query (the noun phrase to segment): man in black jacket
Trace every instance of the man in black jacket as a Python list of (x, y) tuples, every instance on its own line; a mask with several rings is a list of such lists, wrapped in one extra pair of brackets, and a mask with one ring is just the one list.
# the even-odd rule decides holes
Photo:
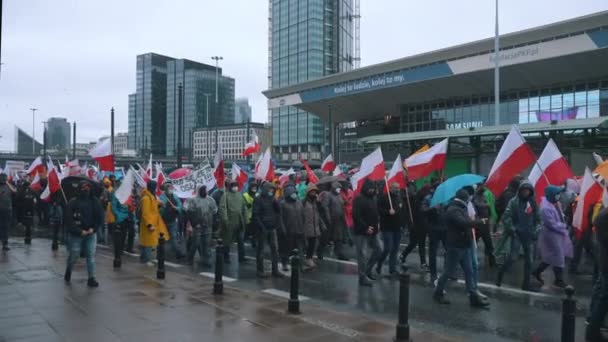
[(445, 214), (445, 222), (447, 226), (447, 238), (446, 240), (447, 248), (445, 264), (445, 268), (437, 283), (433, 297), (439, 304), (449, 304), (450, 302), (444, 298), (444, 291), (449, 277), (454, 275), (457, 266), (460, 264), (464, 272), (465, 277), (466, 289), (468, 293), (471, 306), (478, 307), (484, 307), (489, 306), (489, 302), (478, 295), (476, 282), (472, 267), (472, 252), (471, 248), (473, 240), (473, 235), (472, 230), (475, 225), (481, 223), (471, 219), (468, 214), (467, 205), (470, 199), (469, 191), (462, 189), (457, 192), (453, 201), (449, 204)]
[(274, 199), (275, 191), (274, 184), (267, 182), (262, 185), (262, 191), (259, 197), (256, 197), (253, 203), (253, 218), (258, 229), (258, 234), (256, 254), (257, 268), (257, 277), (264, 278), (268, 276), (264, 273), (263, 259), (264, 244), (268, 243), (271, 255), (272, 275), (274, 277), (280, 278), (285, 276), (278, 270), (278, 261), (279, 257), (278, 252), (277, 233), (277, 229), (280, 229), (280, 221), (279, 217), (280, 211), (278, 202)]
[(383, 242), (383, 250), (376, 267), (376, 271), (380, 276), (382, 266), (384, 262), (389, 255), (389, 275), (394, 276), (399, 275), (396, 267), (401, 238), (401, 231), (406, 220), (406, 208), (400, 195), (398, 182), (390, 184), (390, 192), (381, 196), (378, 202), (378, 208), (380, 215), (380, 226)]
[[(359, 276), (359, 285), (364, 286), (372, 286), (371, 280), (377, 280), (371, 273), (373, 266), (377, 264), (381, 253), (380, 243), (378, 237), (379, 225), (379, 219), (375, 186), (369, 179), (366, 179), (362, 188), (361, 192), (355, 199), (353, 203), (354, 237), (357, 255), (357, 259)], [(371, 248), (371, 256), (367, 255), (367, 248)]]
[(608, 339), (602, 336), (600, 329), (603, 325), (608, 309), (608, 209), (603, 209), (598, 215), (593, 223), (596, 230), (596, 235), (599, 247), (599, 275), (593, 288), (590, 306), (590, 317), (588, 320), (589, 324), (586, 331), (586, 341), (608, 341)]
[(100, 201), (91, 194), (90, 184), (87, 182), (81, 182), (78, 197), (71, 199), (66, 209), (66, 226), (69, 230), (68, 245), (69, 255), (64, 280), (69, 283), (71, 279), (72, 268), (79, 258), (81, 245), (84, 251), (87, 261), (88, 280), (87, 285), (90, 287), (98, 287), (99, 285), (95, 278), (95, 257), (97, 238), (95, 232), (97, 227), (103, 223), (103, 210)]

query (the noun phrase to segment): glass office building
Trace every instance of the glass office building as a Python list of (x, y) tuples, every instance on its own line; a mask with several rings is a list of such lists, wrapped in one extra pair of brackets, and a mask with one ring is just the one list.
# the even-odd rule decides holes
[(235, 82), (233, 78), (222, 75), (222, 69), (218, 67), (218, 102), (215, 101), (216, 85), (216, 67), (184, 59), (178, 59), (167, 62), (167, 87), (166, 156), (174, 156), (177, 150), (178, 140), (179, 105), (178, 92), (179, 84), (183, 84), (183, 94), (182, 143), (184, 155), (189, 155), (192, 141), (192, 132), (197, 128), (213, 127), (217, 125), (229, 125), (235, 123)]
[(70, 125), (66, 118), (50, 118), (47, 122), (47, 147), (50, 149), (61, 150), (65, 150), (69, 149), (70, 145), (71, 126)]
[(129, 94), (128, 99), (128, 137), (127, 148), (131, 150), (136, 150), (137, 130), (136, 129), (137, 122), (136, 117), (136, 108), (137, 94), (135, 93), (133, 94)]
[[(354, 15), (353, 0), (269, 0), (269, 89), (278, 88), (300, 83), (332, 74), (352, 70), (354, 63), (354, 42), (353, 21)], [(327, 152), (328, 146), (327, 131), (324, 124), (317, 116), (293, 107), (285, 107), (270, 110), (269, 116), (273, 129), (273, 150), (275, 158), (282, 161), (296, 160), (300, 158), (320, 160)]]

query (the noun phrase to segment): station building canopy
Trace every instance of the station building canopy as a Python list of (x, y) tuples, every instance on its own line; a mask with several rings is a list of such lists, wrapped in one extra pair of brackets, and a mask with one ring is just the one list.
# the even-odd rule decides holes
[[(443, 99), (491, 93), (494, 86), (494, 38), (483, 40), (361, 68), (290, 86), (264, 91), (270, 109), (293, 106), (315, 114), (325, 121), (337, 122), (345, 122), (382, 117), (386, 115), (398, 115), (400, 104), (427, 102)], [(608, 76), (608, 10), (586, 16), (500, 36), (501, 92), (548, 87), (553, 85), (593, 80)]]

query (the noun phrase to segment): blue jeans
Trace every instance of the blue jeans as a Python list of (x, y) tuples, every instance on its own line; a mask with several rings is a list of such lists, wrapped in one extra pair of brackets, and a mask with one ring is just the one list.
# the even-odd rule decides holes
[(589, 324), (587, 328), (587, 339), (593, 340), (599, 336), (600, 336), (600, 328), (603, 326), (605, 317), (608, 312), (608, 274), (601, 272), (593, 288), (590, 306)]
[(383, 250), (379, 260), (377, 264), (377, 270), (381, 270), (381, 268), (387, 257), (389, 257), (389, 273), (391, 274), (396, 273), (397, 257), (399, 250), (401, 238), (401, 230), (395, 231), (382, 231), (383, 246)]
[(140, 254), (140, 262), (142, 263), (146, 263), (151, 261), (152, 259), (152, 247), (146, 247), (140, 246), (141, 251)]
[(445, 268), (439, 279), (435, 291), (435, 295), (438, 296), (442, 295), (450, 276), (453, 276), (458, 265), (460, 265), (464, 272), (466, 290), (470, 298), (477, 296), (477, 287), (472, 268), (472, 253), (471, 248), (455, 248), (451, 247), (447, 249), (445, 257)]
[(89, 235), (85, 237), (70, 234), (68, 237), (68, 242), (67, 246), (69, 254), (67, 264), (66, 271), (70, 272), (80, 256), (81, 248), (84, 248), (84, 253), (86, 257), (87, 261), (87, 269), (89, 278), (95, 278), (95, 257), (97, 240), (97, 236), (94, 234)]
[(478, 283), (479, 279), (479, 269), (478, 254), (477, 252), (478, 250), (476, 241), (472, 241), (471, 248), (471, 260), (473, 276), (476, 284)]
[(168, 222), (167, 224), (167, 228), (170, 236), (170, 240), (169, 241), (171, 245), (171, 247), (176, 256), (179, 257), (183, 256), (183, 253), (179, 245), (178, 240), (178, 224), (177, 220), (172, 221), (174, 222)]
[(99, 240), (100, 243), (106, 243), (105, 238), (105, 234), (107, 226), (106, 223), (104, 223), (100, 225), (96, 228), (97, 240)]

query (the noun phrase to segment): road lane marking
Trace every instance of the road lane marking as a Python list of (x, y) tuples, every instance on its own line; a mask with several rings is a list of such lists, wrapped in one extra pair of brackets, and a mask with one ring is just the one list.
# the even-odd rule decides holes
[[(215, 279), (215, 275), (214, 273), (206, 272), (200, 272), (199, 275), (213, 279)], [(222, 279), (223, 282), (233, 282), (237, 281), (237, 279), (225, 276), (223, 276)]]
[[(290, 293), (280, 290), (272, 288), (268, 289), (266, 289), (261, 291), (261, 292), (279, 297), (286, 299), (290, 299)], [(309, 300), (310, 298), (305, 296), (299, 295), (298, 298), (301, 301)]]

